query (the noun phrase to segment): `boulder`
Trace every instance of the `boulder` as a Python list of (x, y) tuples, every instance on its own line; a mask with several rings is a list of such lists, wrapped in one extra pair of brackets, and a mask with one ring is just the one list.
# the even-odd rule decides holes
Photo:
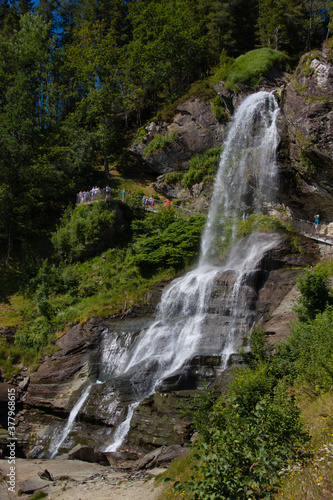
[(133, 465), (134, 470), (148, 469), (152, 469), (158, 467), (164, 467), (170, 464), (174, 459), (186, 455), (189, 450), (180, 445), (174, 445), (172, 446), (164, 446), (154, 450), (147, 454), (143, 457), (136, 461)]
[[(146, 128), (146, 134), (143, 142), (131, 147), (131, 151), (143, 158), (144, 162), (148, 164), (153, 171), (159, 175), (176, 170), (187, 170), (189, 167), (189, 160), (193, 154), (201, 154), (207, 150), (221, 145), (226, 132), (227, 120), (223, 123), (219, 123), (213, 112), (212, 101), (205, 101), (195, 97), (186, 100), (178, 104), (175, 114), (170, 123), (163, 123), (151, 122)], [(176, 139), (168, 143), (162, 148), (156, 150), (148, 155), (144, 155), (144, 149), (155, 136), (163, 134), (165, 135), (175, 133)]]
[(100, 451), (88, 446), (76, 445), (68, 454), (68, 460), (79, 460), (91, 463), (97, 463), (101, 465), (109, 466), (109, 462), (106, 456)]

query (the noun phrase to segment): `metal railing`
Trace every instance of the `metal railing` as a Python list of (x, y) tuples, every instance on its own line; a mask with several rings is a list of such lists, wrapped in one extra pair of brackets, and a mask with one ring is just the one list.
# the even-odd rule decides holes
[(157, 212), (164, 207), (171, 207), (175, 209), (179, 215), (201, 215), (200, 213), (194, 212), (168, 200), (163, 201), (152, 197), (140, 196), (122, 192), (123, 191), (107, 187), (105, 188), (95, 188), (89, 191), (80, 191), (76, 197), (76, 204), (88, 204), (99, 201), (119, 200), (130, 205), (140, 205), (143, 209), (154, 212)]
[(319, 224), (312, 222), (308, 220), (299, 219), (288, 217), (288, 223), (291, 228), (295, 231), (302, 233), (311, 238), (333, 245), (332, 231), (331, 227), (325, 224)]
[[(193, 215), (201, 215), (200, 213), (194, 212), (184, 207), (166, 200), (161, 200), (146, 196), (140, 196), (124, 192), (118, 189), (111, 189), (109, 186), (104, 188), (94, 188), (89, 191), (83, 191), (77, 194), (76, 204), (88, 204), (98, 201), (119, 200), (130, 205), (137, 205), (148, 211), (157, 212), (164, 207), (171, 207), (176, 209), (176, 216)], [(333, 245), (333, 239), (331, 227), (325, 224), (319, 224), (306, 220), (288, 217), (287, 223), (294, 231), (299, 232), (311, 238), (328, 244)]]

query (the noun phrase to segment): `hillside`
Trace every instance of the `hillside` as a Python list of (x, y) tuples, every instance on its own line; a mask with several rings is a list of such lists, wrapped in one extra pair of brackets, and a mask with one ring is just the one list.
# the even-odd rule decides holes
[[(124, 22), (115, 26), (107, 15), (107, 2), (101, 2), (100, 13), (88, 2), (78, 28), (59, 29), (54, 23), (67, 19), (64, 10), (47, 12), (43, 1), (37, 13), (22, 13), (22, 5), (1, 12), (4, 56), (12, 74), (7, 80), (2, 73), (2, 152), (0, 206), (2, 221), (0, 353), (1, 424), (0, 449), (6, 454), (8, 432), (7, 401), (8, 390), (16, 393), (16, 456), (45, 460), (68, 452), (76, 445), (107, 451), (110, 461), (117, 459), (117, 445), (136, 456), (170, 446), (183, 451), (194, 441), (201, 460), (199, 467), (191, 454), (165, 473), (176, 498), (220, 498), (281, 498), (290, 491), (292, 475), (297, 469), (300, 477), (292, 494), (304, 499), (303, 480), (313, 495), (330, 495), (332, 488), (330, 467), (331, 393), (332, 248), (333, 194), (332, 88), (333, 58), (331, 38), (320, 45), (330, 17), (311, 35), (317, 50), (292, 49), (295, 25), (281, 32), (287, 52), (272, 47), (266, 18), (255, 19), (255, 2), (245, 10), (261, 28), (261, 49), (256, 49), (256, 30), (239, 37), (238, 47), (222, 39), (218, 51), (212, 31), (205, 29), (203, 20), (212, 19), (215, 27), (222, 22), (213, 16), (216, 6), (199, 4), (189, 17), (187, 2), (178, 1), (176, 11), (186, 23), (181, 31), (169, 4), (138, 2), (113, 4), (113, 14)], [(33, 95), (21, 94), (32, 107), (21, 107), (15, 73), (35, 83), (37, 71), (29, 60), (30, 49), (45, 68)], [(170, 33), (155, 31), (148, 42), (145, 38), (147, 13), (155, 20), (168, 18)], [(190, 61), (179, 58), (186, 40)], [(230, 23), (231, 39), (239, 35), (236, 24)], [(20, 56), (15, 63), (9, 50), (15, 46)], [(151, 55), (156, 53), (155, 72), (150, 73)], [(192, 483), (188, 481), (189, 467), (195, 471)], [(219, 6), (232, 12), (233, 2)], [(287, 487), (278, 479), (283, 472)], [(47, 80), (48, 92), (40, 97)], [(71, 87), (65, 78), (72, 72)], [(71, 14), (77, 21), (79, 10)], [(320, 225), (313, 221), (318, 213)]]

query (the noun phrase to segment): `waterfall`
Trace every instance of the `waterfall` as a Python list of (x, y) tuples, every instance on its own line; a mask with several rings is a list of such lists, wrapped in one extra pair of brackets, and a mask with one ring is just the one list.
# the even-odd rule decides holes
[(216, 227), (231, 219), (233, 239), (235, 235), (236, 223), (243, 211), (264, 211), (275, 196), (277, 168), (275, 154), (278, 139), (276, 124), (279, 108), (272, 94), (261, 92), (250, 96), (240, 105), (233, 119), (223, 151), (217, 176), (206, 226), (202, 237), (200, 262), (197, 267), (180, 278), (174, 280), (162, 295), (154, 323), (146, 330), (142, 331), (133, 346), (128, 350), (123, 350), (112, 370), (115, 377), (125, 377), (133, 389), (133, 401), (129, 408), (127, 417), (118, 429), (111, 444), (107, 447), (107, 451), (115, 451), (128, 432), (133, 411), (140, 401), (152, 394), (157, 386), (165, 379), (182, 367), (194, 354), (202, 339), (202, 326), (206, 319), (209, 309), (212, 288), (217, 277), (225, 270), (233, 271), (235, 278), (233, 289), (227, 300), (230, 304), (230, 325), (228, 334), (221, 349), (222, 369), (226, 367), (229, 356), (235, 351), (235, 341), (238, 333), (246, 333), (253, 323), (253, 311), (247, 311), (241, 288), (245, 275), (254, 270), (266, 252), (276, 245), (278, 237), (264, 234), (251, 235), (246, 241), (234, 246), (226, 262), (222, 265), (216, 265), (214, 247), (217, 239), (223, 240), (224, 235), (216, 233)]
[[(127, 412), (114, 432), (112, 442), (106, 447), (106, 451), (116, 451), (127, 435), (134, 410), (142, 400), (154, 393), (156, 387), (169, 377), (185, 367), (187, 362), (198, 353), (210, 353), (205, 334), (212, 315), (212, 291), (217, 281), (222, 279), (223, 273), (227, 273), (230, 279), (225, 285), (224, 297), (227, 326), (219, 325), (220, 330), (226, 329), (226, 333), (220, 334), (220, 343), (217, 354), (221, 357), (221, 370), (225, 369), (229, 358), (241, 344), (242, 337), (252, 326), (255, 318), (253, 309), (244, 291), (251, 276), (257, 269), (265, 254), (277, 244), (278, 236), (267, 233), (255, 233), (235, 244), (236, 228), (243, 213), (266, 212), (275, 196), (277, 172), (275, 153), (278, 139), (276, 123), (278, 112), (278, 106), (273, 95), (266, 92), (259, 92), (248, 97), (239, 107), (232, 121), (224, 146), (216, 179), (209, 212), (201, 243), (201, 255), (197, 267), (183, 276), (174, 280), (164, 291), (156, 312), (156, 318), (149, 328), (142, 329), (134, 341), (130, 334), (105, 335), (102, 348), (100, 379), (111, 381), (116, 399), (125, 387)], [(74, 421), (72, 413), (56, 448), (55, 454), (69, 432)], [(220, 252), (228, 236), (230, 249), (228, 257)], [(76, 405), (81, 407), (89, 393), (88, 387)]]
[(80, 397), (73, 407), (71, 411), (67, 422), (62, 432), (55, 439), (50, 445), (49, 450), (49, 455), (52, 460), (57, 454), (59, 449), (69, 434), (74, 425), (77, 416), (80, 410), (88, 397), (93, 384), (89, 384), (82, 393)]

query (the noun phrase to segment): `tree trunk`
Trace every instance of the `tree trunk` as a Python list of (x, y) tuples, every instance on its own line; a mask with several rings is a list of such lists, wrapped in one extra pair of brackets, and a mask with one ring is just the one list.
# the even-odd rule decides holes
[(105, 152), (104, 155), (104, 166), (105, 176), (108, 177), (109, 175), (109, 163), (108, 158)]

